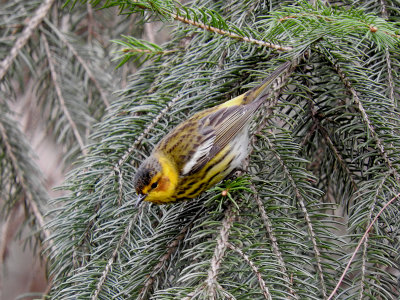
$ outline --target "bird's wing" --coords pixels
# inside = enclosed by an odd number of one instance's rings
[[[278,77],[289,68],[292,62],[285,62],[273,72],[259,85],[239,96],[223,104],[215,111],[197,121],[198,125],[197,130],[202,138],[200,139],[199,144],[195,152],[190,155],[189,159],[184,165],[182,174],[184,175],[197,172],[199,170],[229,143],[243,128],[267,96],[265,92]]]
[[[226,147],[245,126],[253,115],[255,111],[260,105],[262,101],[242,106],[243,105],[222,108],[204,117],[198,121],[198,132],[201,134],[202,138],[199,146],[184,166],[182,174],[184,175],[197,172],[208,162],[223,149]]]

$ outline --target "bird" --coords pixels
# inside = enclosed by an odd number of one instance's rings
[[[136,208],[144,201],[156,204],[167,204],[194,198],[215,185],[241,167],[249,152],[250,124],[253,117],[268,96],[271,85],[290,68],[291,62],[285,62],[275,69],[261,84],[238,96],[221,104],[196,113],[179,124],[163,137],[153,149],[151,153],[139,166],[133,180],[134,187],[137,194]]]

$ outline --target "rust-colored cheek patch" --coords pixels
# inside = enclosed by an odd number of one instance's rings
[[[170,181],[168,177],[164,176],[163,175],[159,181],[158,186],[156,190],[159,191],[167,191],[169,187],[170,183]]]

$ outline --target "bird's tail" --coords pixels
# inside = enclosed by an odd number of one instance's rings
[[[242,104],[249,104],[249,103],[257,101],[260,97],[264,96],[266,93],[265,93],[276,80],[278,78],[282,75],[291,67],[292,63],[291,61],[287,61],[281,65],[276,69],[259,85],[246,92],[243,96]]]

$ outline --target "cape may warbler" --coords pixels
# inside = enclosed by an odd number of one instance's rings
[[[174,128],[156,145],[151,154],[140,166],[134,178],[134,185],[138,195],[137,206],[144,200],[158,204],[164,204],[195,197],[219,182],[240,166],[248,154],[249,132],[249,124],[252,117],[265,99],[268,89],[275,80],[291,65],[287,62],[280,66],[259,85],[243,94],[217,106],[200,111]]]

